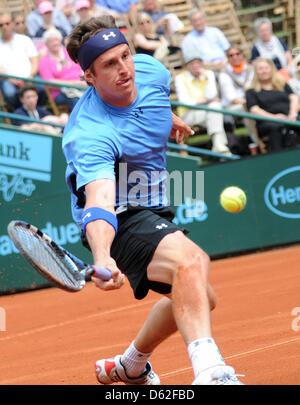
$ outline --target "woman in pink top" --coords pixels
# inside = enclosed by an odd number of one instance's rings
[[[57,30],[51,28],[44,33],[43,37],[47,50],[46,55],[41,58],[39,64],[39,73],[41,78],[47,81],[50,81],[54,83],[78,86],[87,87],[87,84],[81,80],[82,72],[80,66],[72,61],[62,43],[62,34]],[[52,97],[57,105],[62,104],[68,104],[71,110],[72,110],[78,100],[84,92],[84,88],[81,90],[66,88],[62,87],[51,90]]]

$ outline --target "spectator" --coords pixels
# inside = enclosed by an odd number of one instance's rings
[[[37,105],[38,97],[38,93],[36,87],[32,84],[26,84],[20,89],[19,96],[22,106],[15,110],[14,114],[32,118],[38,120],[55,123],[57,124],[66,125],[68,118],[68,114],[62,114],[58,117],[52,115],[49,111],[44,108]],[[60,133],[62,129],[49,125],[36,123],[32,123],[25,121],[13,119],[12,122],[13,125],[20,126],[22,129],[40,131],[49,133],[54,134]]]
[[[102,15],[112,15],[116,18],[120,18],[118,14],[112,10],[108,9],[107,7],[101,6],[95,3],[95,0],[77,0],[75,3],[75,14],[73,18],[74,24],[75,25],[79,24],[79,23],[87,20],[92,17],[98,17]]]
[[[291,78],[289,82],[288,83],[292,89],[294,93],[298,95],[299,101],[300,99],[300,54],[299,54],[293,58],[293,68],[291,72]]]
[[[73,17],[75,13],[74,4],[75,0],[57,0],[53,3],[55,4],[55,8],[63,13],[66,17],[70,23],[72,26],[73,24],[72,23]]]
[[[39,68],[40,75],[44,80],[59,84],[64,84],[78,86],[86,86],[85,82],[81,81],[82,71],[78,64],[74,63],[70,58],[66,49],[62,44],[62,34],[56,29],[49,29],[43,34],[43,39],[47,48],[47,54],[40,59]],[[70,107],[71,111],[83,93],[81,90],[64,88],[61,86],[60,90],[56,89],[51,90],[51,95],[54,101],[57,105],[66,104]]]
[[[254,77],[250,87],[246,92],[246,97],[247,107],[250,112],[259,116],[269,118],[295,121],[299,119],[298,112],[299,105],[297,95],[293,93],[291,87],[287,84],[282,76],[278,72],[272,60],[264,58],[256,58],[254,65]],[[287,147],[291,146],[294,136],[294,130],[292,126],[286,126],[280,123],[268,121],[258,120],[256,123],[259,137],[268,137],[269,151],[279,151]]]
[[[14,24],[10,13],[2,13],[0,16],[0,27],[2,31],[2,36],[0,40],[0,72],[11,75],[24,78],[35,78],[38,72],[38,54],[33,42],[28,36],[20,34],[14,32]],[[6,102],[14,109],[20,105],[18,94],[20,87],[24,85],[24,80],[13,78],[8,79],[0,79],[0,87]],[[45,103],[46,99],[45,91],[43,85],[37,85],[39,96],[39,104],[42,105]]]
[[[119,22],[121,21],[118,22],[118,19],[121,19],[121,14],[126,14],[131,22],[133,23],[136,21],[137,11],[137,5],[139,0],[96,0],[96,3],[100,6],[105,7],[111,10],[114,14],[111,13],[116,19],[117,17],[117,23],[121,23]],[[116,17],[115,13],[119,15]]]
[[[167,15],[168,13],[160,8],[158,4],[157,0],[143,0],[141,1],[142,7],[142,11],[148,14],[151,18],[154,23],[154,30],[157,34],[162,35],[169,35],[168,28]]]
[[[46,116],[52,114],[43,107],[37,106],[38,97],[38,93],[36,88],[32,83],[28,83],[23,85],[20,89],[19,94],[19,98],[21,103],[21,107],[17,108],[13,113],[16,114],[37,119],[41,119]],[[22,125],[23,123],[27,123],[26,121],[16,120],[12,120],[12,124],[18,126]]]
[[[254,71],[253,66],[246,61],[243,51],[238,45],[232,45],[226,52],[228,62],[220,72],[218,78],[222,107],[228,110],[238,112],[245,112],[246,103],[245,92],[246,88],[248,88],[253,79]],[[224,118],[224,120],[227,125],[232,127],[230,132],[234,132],[235,121],[233,117],[227,114]],[[244,125],[247,127],[253,142],[256,141],[256,137],[252,132],[248,120],[244,119]]]
[[[30,36],[34,38],[38,30],[43,27],[44,22],[42,17],[38,9],[39,4],[44,0],[33,0],[35,5],[35,9],[27,15],[26,20],[28,31]],[[63,12],[54,7],[52,17],[52,22],[55,27],[63,28],[69,35],[72,29],[72,25]]]
[[[76,18],[76,26],[79,22],[80,23],[87,20],[91,17],[91,5],[89,1],[90,0],[77,0],[75,4]]]
[[[276,67],[279,71],[283,69],[286,70],[293,68],[293,59],[291,54],[287,46],[284,41],[280,39],[273,35],[272,26],[272,22],[267,18],[257,18],[254,23],[254,28],[256,35],[257,33],[258,38],[254,44],[251,53],[251,61],[252,61],[259,57],[270,59],[273,61]],[[284,70],[282,73],[285,74]]]
[[[221,103],[219,102],[215,76],[214,71],[203,68],[203,61],[199,58],[198,53],[192,53],[190,54],[185,54],[184,59],[186,66],[184,70],[175,77],[175,85],[178,101],[183,104],[196,105],[204,105],[208,107],[221,110]],[[206,127],[212,141],[212,151],[229,155],[231,154],[227,145],[227,138],[224,129],[223,117],[222,113],[210,112],[198,109],[188,109],[184,107],[178,107],[178,114],[188,125],[192,126],[197,125]]]
[[[12,18],[14,25],[14,31],[19,34],[27,35],[27,28],[25,23],[25,19],[23,13],[19,12],[14,12],[16,13],[12,13]]]
[[[90,6],[90,18],[93,17],[98,17],[102,15],[113,15],[115,18],[119,18],[119,14],[114,10],[110,8],[100,4],[97,4],[96,0],[89,0]]]
[[[198,52],[198,56],[202,59],[205,67],[217,70],[223,68],[226,63],[226,57],[225,53],[230,46],[228,41],[222,31],[216,27],[210,27],[206,26],[206,21],[203,12],[197,9],[193,9],[189,14],[189,18],[194,29],[185,36],[182,42],[182,49],[183,55],[187,55],[191,52]]]
[[[169,52],[168,48],[169,44],[166,38],[162,35],[158,35],[154,30],[153,22],[150,17],[147,13],[141,12],[143,13],[138,14],[137,21],[137,31],[134,35],[133,39],[135,48],[137,53],[143,53],[148,54],[162,60]]]
[[[42,38],[45,31],[51,28],[55,28],[61,32],[63,38],[65,38],[68,34],[66,30],[62,27],[56,26],[53,23],[53,12],[54,8],[51,2],[49,1],[43,1],[38,5],[38,10],[43,20],[43,24],[37,31],[35,35],[35,37],[40,38]]]

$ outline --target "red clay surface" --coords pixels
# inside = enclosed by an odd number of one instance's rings
[[[68,293],[58,289],[52,288],[0,297],[0,306],[6,311],[6,331],[0,331],[1,358],[0,365],[0,385],[97,385],[94,373],[94,363],[96,359],[112,356],[123,351],[132,340],[154,302],[160,297],[153,292],[143,301],[134,300],[128,283],[119,291],[104,292],[96,288],[93,283],[89,283],[80,293]],[[300,381],[300,297],[299,293],[300,275],[300,245],[293,247],[220,260],[212,262],[211,281],[218,296],[218,305],[212,314],[214,337],[226,362],[234,367],[237,373],[246,375],[241,379],[245,384],[266,385],[298,385]],[[190,385],[193,379],[193,373],[186,349],[180,336],[178,332],[161,345],[152,356],[151,363],[161,378],[161,385]]]

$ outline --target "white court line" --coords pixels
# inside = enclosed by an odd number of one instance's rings
[[[133,304],[97,313],[84,316],[85,317],[76,318],[50,325],[45,326],[22,332],[17,333],[9,336],[0,337],[0,341],[4,341],[11,340],[15,338],[26,336],[60,327],[74,323],[84,321],[84,320],[106,315],[130,309],[134,309],[139,308],[143,306],[157,302],[157,300],[151,300],[146,302],[138,304],[135,303]]]
[[[293,343],[297,341],[300,341],[300,337],[292,339],[285,341],[276,343],[258,348],[232,355],[223,358],[226,360],[244,356],[258,352],[263,351],[277,347],[283,345]],[[185,367],[187,368],[182,368],[174,371],[162,374],[159,375],[162,377],[173,375],[179,373],[183,373],[183,372],[192,370],[192,367]]]

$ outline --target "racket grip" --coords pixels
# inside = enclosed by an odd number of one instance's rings
[[[111,274],[110,270],[96,266],[92,265],[85,274],[98,278],[103,279],[101,280],[106,281],[110,280],[112,275]]]

